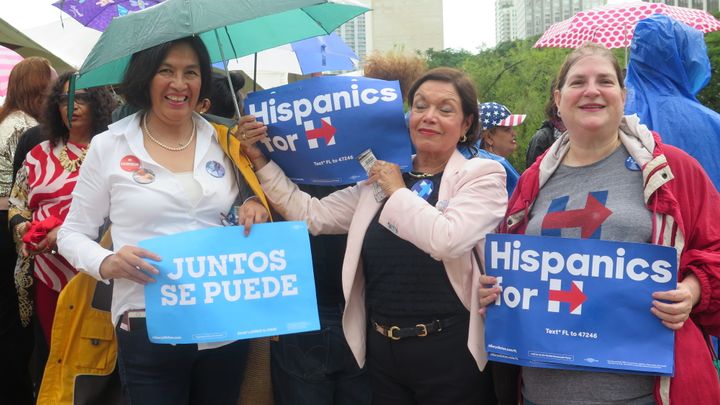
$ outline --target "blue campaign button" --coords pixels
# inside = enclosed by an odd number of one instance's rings
[[[417,195],[426,200],[427,200],[432,193],[434,186],[432,181],[426,179],[422,179],[413,184],[411,190]]]
[[[625,161],[625,165],[628,170],[635,171],[640,171],[641,169],[639,165],[637,163],[632,156],[629,156]]]

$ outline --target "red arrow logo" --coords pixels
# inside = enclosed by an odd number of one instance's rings
[[[321,126],[322,127],[306,131],[308,141],[309,140],[321,138],[324,138],[327,145],[331,141],[336,131],[336,128],[326,122],[325,120],[321,119]]]
[[[549,290],[549,299],[553,301],[566,302],[570,304],[570,312],[572,312],[584,302],[586,301],[587,297],[577,286],[574,282],[571,282],[571,291],[553,290]]]
[[[543,220],[542,229],[581,228],[581,238],[589,238],[613,212],[608,209],[591,194],[588,194],[585,208],[572,210],[548,213]]]

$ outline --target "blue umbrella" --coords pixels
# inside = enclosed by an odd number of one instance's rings
[[[82,24],[87,27],[102,31],[109,25],[113,18],[124,16],[135,11],[139,11],[156,4],[163,0],[61,0],[52,4]]]

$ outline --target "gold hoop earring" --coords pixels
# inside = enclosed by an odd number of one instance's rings
[[[460,138],[459,143],[463,143],[467,142],[467,138],[468,139],[466,134],[465,134]]]

